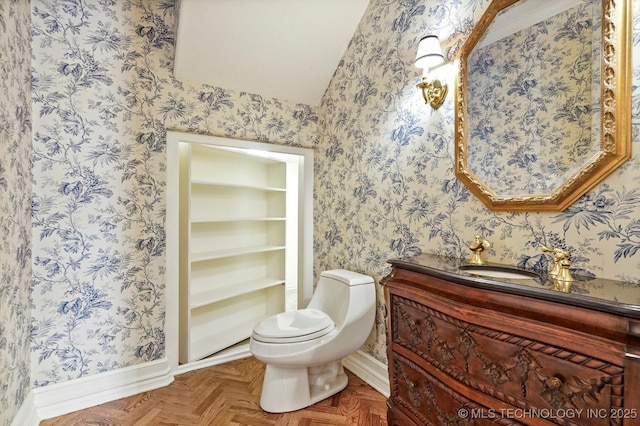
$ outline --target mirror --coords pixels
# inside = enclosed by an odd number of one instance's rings
[[[631,0],[493,0],[459,51],[455,109],[455,174],[489,209],[499,211],[562,211],[587,192],[631,156]]]

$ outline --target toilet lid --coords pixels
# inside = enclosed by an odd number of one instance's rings
[[[263,320],[254,327],[254,338],[260,341],[267,342],[296,342],[308,340],[323,336],[333,330],[335,326],[330,317],[325,313],[316,309],[302,309],[285,312],[271,316]]]

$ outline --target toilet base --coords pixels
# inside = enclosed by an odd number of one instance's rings
[[[340,360],[323,365],[312,367],[283,367],[267,364],[263,384],[260,402],[261,407],[264,411],[275,413],[294,411],[310,406],[335,394],[347,387],[348,379],[344,371]]]

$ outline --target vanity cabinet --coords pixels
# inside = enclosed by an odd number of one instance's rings
[[[551,300],[542,292],[516,285],[497,285],[488,280],[443,273],[413,262],[391,261],[393,271],[383,279],[387,309],[388,362],[391,394],[388,400],[388,425],[419,425],[550,424],[573,425],[640,425],[640,307],[636,306],[626,316],[624,307],[612,304],[612,310],[590,308],[583,300],[574,304],[560,302],[567,294]]]

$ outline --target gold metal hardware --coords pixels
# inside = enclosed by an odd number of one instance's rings
[[[563,211],[629,159],[632,152],[631,121],[632,49],[633,21],[632,0],[603,0],[597,8],[602,20],[597,27],[601,32],[597,37],[600,44],[593,47],[598,64],[597,86],[600,92],[594,95],[594,103],[600,103],[602,109],[594,117],[593,135],[600,135],[594,142],[595,153],[573,167],[573,172],[552,192],[532,195],[524,192],[502,195],[475,174],[469,154],[472,146],[469,129],[474,128],[473,115],[469,111],[468,87],[472,72],[467,65],[468,58],[488,31],[501,11],[515,4],[517,0],[496,1],[491,2],[458,51],[456,64],[458,69],[454,87],[455,93],[454,111],[455,147],[454,156],[455,174],[462,183],[491,210],[500,211]]]
[[[445,99],[448,92],[448,88],[446,84],[443,84],[440,80],[436,80],[429,82],[426,77],[422,77],[422,82],[415,87],[422,89],[422,93],[425,103],[429,104],[432,108],[437,109],[442,105]]]
[[[480,265],[484,264],[485,262],[482,257],[482,252],[487,248],[491,247],[490,243],[486,239],[482,239],[479,235],[475,235],[474,242],[469,245],[470,249],[473,253],[469,263],[473,264]]]
[[[550,271],[549,270],[549,275],[554,278],[557,277],[561,270],[561,266],[560,265],[562,261],[569,258],[569,252],[561,249],[546,247],[548,246],[542,246],[542,252],[549,252],[553,253],[553,257],[554,265]]]
[[[554,265],[549,273],[553,280],[553,289],[564,292],[569,292],[572,285],[575,280],[571,274],[570,269],[570,264],[569,260],[570,252],[560,249],[543,246],[542,249],[543,252],[549,252],[553,253],[553,257]]]
[[[437,79],[428,80],[427,77],[429,71],[443,63],[445,60],[442,51],[438,36],[433,34],[429,34],[421,38],[418,45],[415,62],[416,67],[423,69],[423,74],[422,81],[416,87],[421,89],[425,102],[435,109],[439,108],[445,100],[448,89],[446,84]]]
[[[554,289],[564,292],[569,292],[572,285],[575,280],[572,276],[569,269],[570,263],[567,259],[563,259],[560,263],[560,271],[557,276],[553,278],[554,285]]]
[[[556,390],[560,388],[562,385],[562,381],[560,378],[556,377],[552,377],[548,379],[547,379],[545,383],[546,383],[547,387],[552,390]]]

